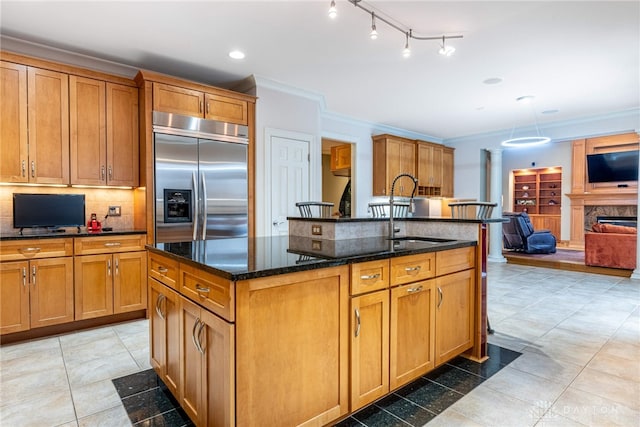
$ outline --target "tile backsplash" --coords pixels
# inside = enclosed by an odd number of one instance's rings
[[[103,226],[111,227],[115,230],[131,230],[134,226],[134,190],[124,189],[112,189],[56,187],[21,186],[0,186],[0,234],[6,234],[13,233],[18,230],[13,228],[13,193],[29,193],[70,194],[85,194],[85,222],[89,220],[92,213],[96,213],[98,220],[102,222]],[[104,218],[108,211],[108,207],[114,205],[121,206],[121,216]]]

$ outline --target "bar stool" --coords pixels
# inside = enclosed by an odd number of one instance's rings
[[[334,205],[334,203],[324,202],[309,201],[307,202],[299,202],[295,204],[297,208],[298,207],[301,217],[306,218],[330,218],[331,216]]]

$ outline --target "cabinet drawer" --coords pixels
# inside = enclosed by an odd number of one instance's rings
[[[388,288],[389,284],[389,260],[382,260],[378,261],[374,261],[351,264],[351,295],[356,295],[364,293]]]
[[[475,247],[466,247],[462,248],[449,250],[438,252],[436,254],[436,275],[440,276],[472,268],[475,266]]]
[[[224,279],[198,269],[189,265],[180,263],[179,291],[183,295],[198,303],[212,312],[220,316],[229,321],[234,321],[235,291],[233,282]]]
[[[0,261],[11,261],[43,258],[73,256],[73,243],[71,238],[60,238],[58,239],[36,239],[20,240],[4,241],[0,242]]]
[[[164,284],[174,289],[177,289],[177,284],[179,272],[179,262],[150,252],[148,254],[148,276],[152,277]]]
[[[436,258],[434,253],[426,253],[422,254],[404,256],[391,259],[391,285],[395,286],[435,277],[435,260]]]
[[[145,240],[145,235],[139,235],[111,236],[103,236],[76,238],[74,243],[76,255],[85,255],[105,253],[113,253],[120,252],[144,250]]]

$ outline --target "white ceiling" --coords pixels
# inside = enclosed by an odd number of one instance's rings
[[[328,111],[446,139],[533,124],[533,109],[514,100],[521,95],[535,95],[533,107],[540,125],[627,111],[640,107],[640,1],[379,1],[369,0],[362,2],[420,36],[463,35],[463,39],[449,42],[458,49],[453,57],[438,56],[439,41],[411,41],[412,55],[408,60],[400,55],[405,42],[403,34],[378,21],[379,39],[373,42],[368,36],[372,18],[345,0],[337,0],[338,18],[328,19],[329,0],[281,1],[126,1],[42,2],[1,0],[0,9],[2,35],[203,82],[227,86],[252,74],[324,95]],[[247,56],[243,61],[231,60],[226,54],[235,47],[244,50]],[[505,80],[499,85],[485,85],[483,81],[496,76]],[[548,110],[559,110],[553,114],[542,114]]]

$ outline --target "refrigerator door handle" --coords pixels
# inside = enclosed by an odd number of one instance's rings
[[[205,174],[204,172],[201,172],[202,190],[202,204],[201,208],[202,216],[201,218],[202,222],[202,240],[206,240],[207,222],[207,192]]]
[[[199,223],[199,202],[197,190],[197,182],[196,173],[195,170],[192,174],[192,189],[194,197],[193,198],[193,214],[192,212],[193,218],[193,240],[196,240]]]

